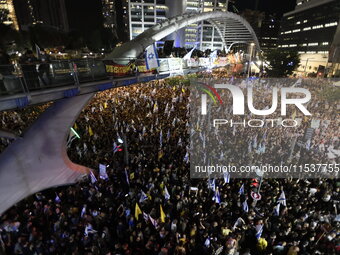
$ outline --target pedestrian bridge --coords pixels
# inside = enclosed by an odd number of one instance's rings
[[[83,175],[89,172],[89,168],[72,163],[66,153],[66,141],[70,128],[82,110],[97,91],[101,91],[120,86],[125,86],[154,79],[164,78],[173,74],[196,72],[201,69],[210,68],[210,65],[188,66],[179,70],[169,70],[155,74],[151,73],[138,73],[125,77],[115,78],[107,76],[106,69],[102,61],[94,60],[60,61],[52,63],[53,77],[53,83],[48,80],[42,87],[35,81],[29,80],[18,70],[8,77],[4,77],[5,85],[1,89],[5,94],[0,96],[0,110],[12,109],[45,102],[55,101],[23,135],[12,142],[0,156],[0,214],[24,198],[39,191],[55,186],[74,183]],[[116,58],[128,58],[132,61],[152,43],[189,24],[205,20],[209,21],[218,29],[225,45],[230,47],[232,43],[239,41],[253,42],[259,48],[258,41],[254,32],[248,23],[241,17],[233,13],[212,12],[197,14],[185,14],[156,25],[133,40],[116,49],[107,58],[112,61]]]

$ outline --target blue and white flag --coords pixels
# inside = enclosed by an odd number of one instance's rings
[[[220,204],[221,203],[220,194],[218,189],[218,187],[215,191],[214,199],[216,203]]]
[[[166,200],[169,200],[170,199],[170,195],[166,186],[164,186],[164,195]]]
[[[215,179],[208,179],[208,188],[212,189],[214,192],[216,190],[215,181]]]
[[[61,200],[57,193],[56,192],[55,203],[60,203],[61,201]]]
[[[243,183],[240,189],[239,192],[240,195],[244,194],[244,184]]]
[[[229,183],[230,181],[230,173],[228,172],[224,172],[223,176],[224,174],[224,181],[225,183]]]
[[[81,211],[81,218],[83,218],[83,217],[86,213],[86,205],[84,205]]]
[[[148,196],[142,191],[141,190],[141,194],[140,198],[139,203],[141,203],[147,200],[148,198]]]
[[[127,184],[130,185],[129,179],[129,175],[126,169],[123,171],[125,171],[125,175]]]
[[[158,68],[159,66],[159,64],[157,50],[154,44],[152,44],[146,48],[145,59],[147,71],[148,70],[155,68]]]
[[[160,147],[162,147],[163,138],[162,129],[160,132],[159,143],[160,143]]]
[[[217,50],[215,50],[210,54],[210,58],[214,60],[216,57],[217,59]]]
[[[108,176],[106,170],[106,166],[102,164],[99,164],[99,171],[100,179],[104,179],[104,180],[108,179]]]
[[[195,47],[192,48],[183,58],[183,60],[187,60],[190,59],[192,54],[196,47],[196,44]]]
[[[243,209],[243,211],[248,213],[249,209],[247,202],[247,200],[245,200],[242,205]]]
[[[97,179],[93,173],[91,169],[90,171],[91,182],[92,184],[98,181],[97,180]]]
[[[184,162],[188,163],[189,161],[189,154],[187,151],[186,153],[183,160],[184,160]]]
[[[287,206],[286,203],[286,199],[284,191],[282,189],[282,192],[279,198],[278,197],[278,202],[282,204],[282,205],[286,207]]]
[[[257,225],[256,228],[256,234],[255,235],[258,241],[260,238],[261,238],[263,230],[263,225]]]
[[[116,144],[118,143],[114,142],[113,145],[113,152],[115,153],[119,151],[120,147],[121,146]]]
[[[274,214],[275,216],[279,216],[280,214],[280,207],[281,203],[279,203],[275,206],[274,210]]]

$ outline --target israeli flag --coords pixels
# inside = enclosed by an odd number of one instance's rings
[[[228,172],[224,172],[223,176],[224,174],[224,181],[225,183],[229,183],[230,181],[230,173]]]
[[[189,154],[187,151],[186,153],[183,160],[184,160],[184,162],[188,163],[189,161]]]
[[[142,191],[141,190],[141,194],[140,198],[139,203],[141,203],[148,199],[148,196]]]
[[[61,200],[57,193],[56,192],[55,203],[60,203],[61,201]]]
[[[108,179],[108,176],[106,170],[106,166],[102,164],[99,164],[99,167],[100,179],[104,179],[104,180]]]
[[[164,188],[164,195],[166,200],[169,200],[170,199],[170,195],[166,186]]]
[[[195,47],[192,48],[183,58],[183,60],[189,60],[190,59],[193,52],[196,48],[196,44]]]
[[[279,198],[278,197],[278,202],[282,204],[282,205],[286,207],[287,206],[286,203],[286,199],[284,191],[282,191],[282,192]]]
[[[91,169],[90,171],[91,182],[92,184],[98,181],[97,180],[97,179],[93,173]]]
[[[158,68],[159,66],[159,62],[158,57],[157,50],[154,44],[152,44],[146,48],[145,59],[147,71],[148,70],[155,68]]]
[[[257,225],[256,228],[256,235],[255,235],[258,241],[260,238],[261,238],[263,230],[263,225]]]
[[[243,205],[243,211],[248,213],[249,209],[247,202],[247,200],[245,200],[242,205]]]
[[[274,214],[275,216],[279,216],[280,212],[280,205],[282,204],[278,203],[275,207],[274,210]]]
[[[214,199],[216,203],[220,204],[221,200],[220,198],[220,194],[218,188],[217,190],[216,188],[215,193]]]
[[[244,184],[243,183],[240,189],[239,192],[240,195],[244,194]]]

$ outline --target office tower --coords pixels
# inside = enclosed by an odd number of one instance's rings
[[[15,30],[19,30],[19,27],[17,19],[16,14],[13,3],[13,0],[0,0],[0,22],[7,25],[11,25]]]
[[[279,37],[279,46],[283,51],[296,50],[301,54],[301,64],[298,70],[298,73],[304,75],[317,75],[320,70],[324,70],[328,62],[329,51],[335,37],[336,30],[339,25],[340,9],[340,1],[336,0],[298,0],[295,10],[284,14]]]

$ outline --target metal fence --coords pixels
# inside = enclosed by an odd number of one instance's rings
[[[61,60],[53,61],[50,63],[14,65],[0,65],[0,95],[8,95],[22,93],[26,93],[38,90],[58,87],[68,85],[76,85],[87,82],[102,80],[108,78],[103,61],[96,59],[82,59],[80,60]]]

